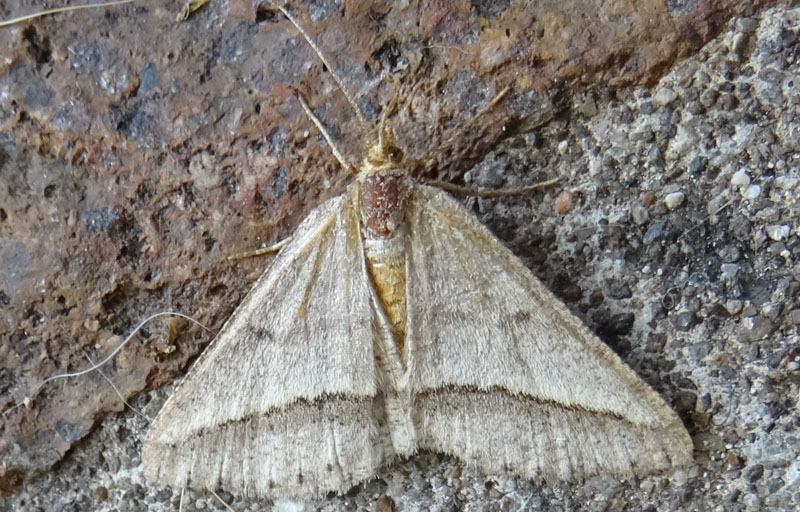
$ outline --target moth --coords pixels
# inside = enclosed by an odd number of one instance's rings
[[[417,182],[405,171],[403,154],[390,127],[382,122],[356,177],[343,194],[324,203],[308,215],[161,410],[145,438],[142,455],[145,476],[151,481],[176,487],[219,488],[249,496],[312,499],[330,492],[341,493],[376,475],[380,467],[423,450],[443,452],[490,473],[510,472],[521,477],[549,482],[579,481],[600,473],[623,477],[666,471],[692,462],[692,442],[680,419],[664,401],[556,299],[530,271],[467,210],[444,190]],[[302,100],[309,117],[322,127]]]

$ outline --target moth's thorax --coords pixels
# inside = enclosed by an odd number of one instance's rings
[[[406,173],[401,169],[386,169],[364,175],[360,180],[359,208],[365,251],[369,273],[384,310],[393,327],[394,341],[398,355],[402,362],[406,328],[407,309],[406,300],[406,269],[405,250],[406,234],[405,215],[412,184]]]
[[[391,238],[403,223],[410,187],[409,179],[402,169],[388,169],[365,175],[361,180],[359,207],[362,224],[365,232],[365,237],[374,238]]]

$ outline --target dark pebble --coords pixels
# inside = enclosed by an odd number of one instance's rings
[[[700,96],[699,100],[701,104],[707,108],[710,108],[716,101],[718,97],[718,92],[712,89],[706,89]]]
[[[708,164],[708,158],[701,156],[696,156],[692,161],[688,167],[688,171],[692,176],[696,176],[701,174],[705,172]]]
[[[770,480],[767,485],[768,492],[771,493],[777,492],[779,490],[786,484],[781,477],[777,477]]]
[[[737,98],[732,94],[726,94],[721,97],[721,104],[723,109],[729,111],[735,110],[738,106],[739,102]]]
[[[702,115],[705,111],[705,107],[698,101],[693,101],[688,103],[686,108],[691,114],[696,115]]]
[[[606,295],[614,299],[627,299],[632,297],[632,293],[631,289],[627,284],[621,283],[614,283],[608,288]]]
[[[662,352],[666,344],[667,340],[667,336],[662,333],[653,333],[649,338],[646,347],[646,351],[650,353],[658,353]]]
[[[118,217],[116,209],[112,207],[104,207],[100,208],[86,210],[82,215],[86,232],[102,232],[107,231],[110,226]]]
[[[156,87],[157,83],[158,73],[156,66],[153,62],[148,61],[142,68],[139,74],[140,85],[139,87],[140,91],[145,92],[151,90]]]
[[[749,468],[745,471],[744,476],[747,481],[752,483],[758,480],[763,476],[764,472],[764,468],[763,464],[755,464]]]
[[[606,312],[600,312],[593,318],[598,325],[597,332],[606,336],[616,336],[629,334],[635,319],[634,313],[622,313],[611,315]]]
[[[70,444],[80,439],[85,433],[79,426],[62,419],[57,421],[55,426],[55,430],[65,442]]]
[[[652,102],[648,101],[648,102],[643,103],[640,108],[640,112],[645,115],[649,115],[654,113],[656,110],[656,108]]]
[[[666,224],[666,220],[660,220],[652,223],[648,228],[643,238],[643,243],[648,245],[654,242],[662,236],[665,230]]]
[[[676,316],[674,320],[674,324],[677,329],[681,331],[688,331],[698,323],[697,315],[693,312],[689,311],[685,311],[680,313]]]
[[[680,391],[675,397],[672,404],[673,408],[680,417],[685,417],[694,412],[697,404],[697,395],[690,391]]]

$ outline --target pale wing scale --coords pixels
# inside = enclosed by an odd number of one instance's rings
[[[352,187],[346,195],[331,199],[310,213],[218,335],[163,408],[148,433],[143,449],[144,473],[154,481],[175,486],[242,489],[259,496],[311,495],[332,490],[343,491],[374,473],[384,459],[372,402],[377,392],[373,346],[373,317]],[[337,447],[321,455],[323,446]]]
[[[503,465],[525,476],[569,480],[605,471],[623,476],[631,474],[636,466],[650,472],[691,462],[692,442],[675,413],[605,345],[565,308],[530,272],[527,268],[463,207],[443,191],[420,185],[416,188],[409,207],[408,281],[407,382],[408,391],[419,395],[416,406],[422,432],[418,433],[421,447],[451,453],[490,469]],[[492,455],[506,450],[509,458],[502,462]],[[592,440],[593,444],[584,446],[582,439]]]

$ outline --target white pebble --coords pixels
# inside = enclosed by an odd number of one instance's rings
[[[784,189],[792,189],[796,187],[798,183],[798,179],[796,178],[785,176],[780,176],[775,179],[775,183],[776,187]]]
[[[762,191],[762,186],[754,184],[746,188],[742,194],[743,198],[748,200],[752,200],[757,199],[760,195]]]
[[[787,225],[771,225],[766,228],[767,234],[769,238],[775,241],[779,241],[788,236],[790,232],[790,227]]]
[[[657,91],[654,97],[655,102],[660,105],[666,105],[674,101],[679,95],[669,87],[664,87]]]
[[[306,508],[305,504],[301,502],[291,501],[282,499],[275,502],[272,509],[281,512],[304,512]]]
[[[664,203],[668,209],[673,210],[678,207],[684,202],[685,198],[685,194],[682,192],[674,192],[666,195],[664,199]]]
[[[732,176],[730,181],[731,185],[739,187],[746,186],[750,184],[751,182],[750,178],[747,172],[743,169],[741,169]]]
[[[565,139],[560,142],[559,141],[558,147],[557,149],[560,154],[565,154],[568,148],[568,140]]]
[[[739,270],[739,265],[734,264],[730,263],[723,263],[720,268],[721,270],[721,277],[724,279],[731,279],[735,278]]]

